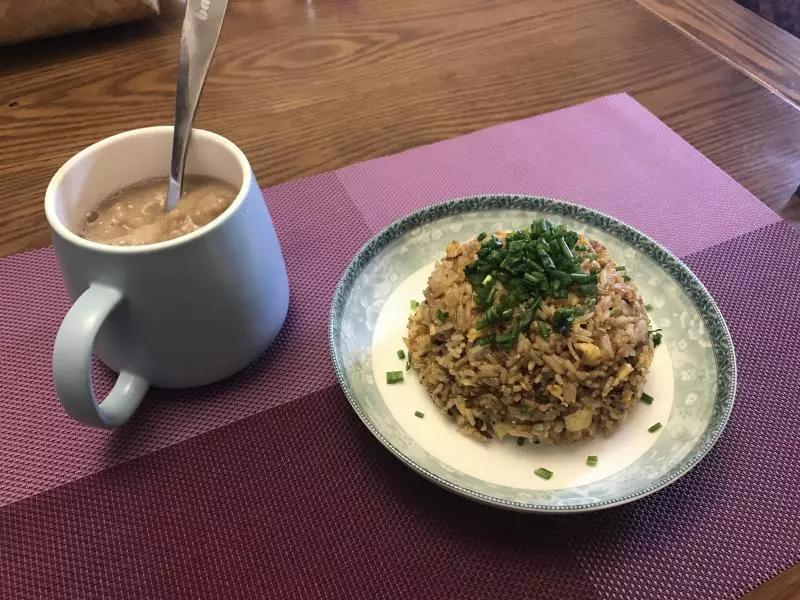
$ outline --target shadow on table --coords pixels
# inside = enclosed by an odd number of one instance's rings
[[[107,455],[109,463],[115,464],[226,425],[248,416],[248,414],[220,416],[215,410],[215,404],[225,411],[230,410],[230,403],[242,401],[250,395],[267,369],[267,364],[280,361],[291,346],[279,341],[291,333],[291,319],[287,317],[287,325],[273,344],[264,354],[243,370],[223,380],[204,386],[179,390],[150,389],[142,403],[129,421],[114,431],[107,441]],[[102,385],[95,385],[97,396],[103,397],[116,377],[115,373],[96,360],[94,370],[98,371],[97,379]]]

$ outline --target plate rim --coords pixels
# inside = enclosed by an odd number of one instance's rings
[[[460,496],[488,505],[520,512],[542,514],[570,514],[600,510],[629,503],[650,495],[677,481],[696,467],[717,443],[729,422],[735,402],[738,379],[738,372],[734,344],[726,321],[713,297],[701,281],[686,264],[660,243],[640,230],[601,211],[561,199],[547,196],[509,193],[492,193],[463,196],[419,208],[395,220],[365,242],[350,261],[339,280],[332,298],[328,332],[328,340],[333,364],[338,382],[352,408],[369,431],[389,452],[410,468],[430,481]],[[362,265],[365,256],[376,246],[380,250],[388,243],[419,226],[456,214],[482,210],[459,207],[484,200],[507,203],[513,200],[529,204],[527,210],[553,213],[557,216],[567,216],[591,226],[603,227],[598,222],[590,223],[587,219],[605,220],[645,241],[692,281],[708,304],[706,308],[711,310],[713,320],[720,325],[723,348],[712,342],[712,351],[718,372],[717,376],[715,404],[724,403],[727,407],[705,444],[697,449],[689,461],[675,473],[670,473],[637,491],[612,500],[564,506],[518,502],[488,495],[462,486],[429,471],[399,450],[381,433],[357,403],[346,379],[341,359],[337,350],[336,338],[341,328],[341,315],[355,279],[356,271],[360,272],[372,258]],[[717,350],[729,353],[730,386],[726,398],[719,398],[721,368]],[[682,289],[705,322],[705,317],[686,287],[665,270],[659,259],[640,249],[647,256],[657,264]],[[495,206],[484,210],[526,210],[526,207]],[[562,212],[547,210],[558,206]],[[545,208],[535,206],[536,202],[543,203]]]

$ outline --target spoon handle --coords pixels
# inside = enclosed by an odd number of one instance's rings
[[[185,15],[182,28],[180,56],[178,72],[174,131],[170,172],[166,205],[166,211],[173,210],[180,198],[186,157],[190,138],[192,125],[199,100],[215,50],[229,0],[187,0]]]

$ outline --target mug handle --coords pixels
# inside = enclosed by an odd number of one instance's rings
[[[126,369],[121,370],[114,386],[103,402],[98,404],[93,389],[91,377],[91,358],[93,346],[97,335],[106,319],[124,297],[119,290],[102,284],[92,283],[73,304],[62,323],[56,337],[53,355],[53,373],[57,395],[66,412],[75,419],[87,425],[99,427],[114,427],[122,424],[134,413],[150,386],[146,380]]]

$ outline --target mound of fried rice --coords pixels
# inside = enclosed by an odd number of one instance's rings
[[[409,319],[407,344],[411,363],[438,409],[453,417],[462,432],[485,441],[511,435],[538,443],[567,443],[613,433],[638,404],[654,353],[646,307],[633,281],[626,281],[601,243],[581,238],[598,258],[584,262],[582,269],[599,271],[596,304],[581,316],[576,316],[570,330],[562,334],[551,331],[546,338],[540,334],[535,322],[517,337],[516,346],[505,351],[494,345],[480,345],[475,342],[482,334],[473,327],[481,314],[473,302],[473,289],[463,270],[474,260],[481,243],[475,239],[463,244],[452,241],[430,275],[423,302]],[[586,300],[572,293],[565,299],[544,298],[535,317],[549,324],[557,308],[579,306]],[[444,323],[437,316],[437,310],[449,313]]]

